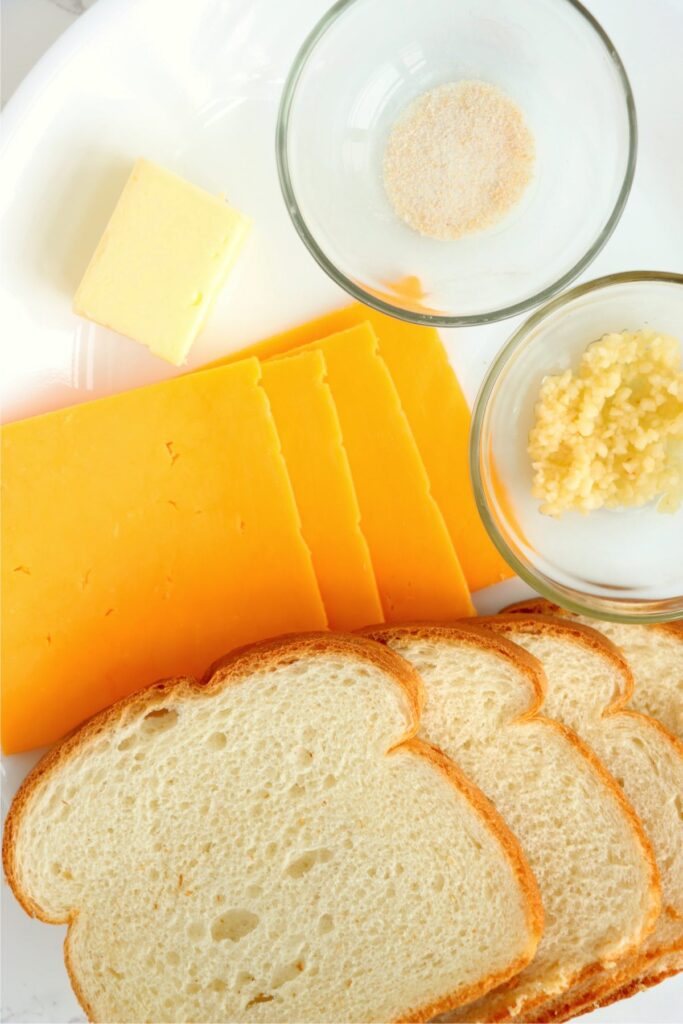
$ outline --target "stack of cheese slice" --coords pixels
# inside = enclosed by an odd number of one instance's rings
[[[436,332],[403,324],[357,306],[264,343],[251,352],[191,375],[12,424],[3,429],[4,495],[2,534],[3,612],[3,746],[9,753],[52,742],[97,710],[167,674],[197,674],[218,654],[261,638],[304,629],[355,629],[372,623],[451,618],[472,614],[470,591],[509,576],[478,518],[467,471],[469,411]]]

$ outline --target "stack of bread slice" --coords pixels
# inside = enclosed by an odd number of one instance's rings
[[[587,1009],[594,1005],[605,1005],[657,984],[683,969],[683,623],[627,624],[590,619],[571,613],[542,598],[513,605],[505,611],[526,621],[522,631],[515,629],[502,617],[488,621],[538,656],[545,645],[546,657],[542,659],[551,681],[548,712],[565,721],[570,721],[593,746],[619,780],[642,819],[653,842],[662,881],[664,908],[654,931],[637,957],[621,965],[614,975],[588,981],[582,990],[580,1005]],[[584,658],[589,647],[622,679],[614,681],[611,696],[607,693],[597,722],[581,716],[580,701],[573,708],[563,703],[561,689],[572,677],[571,665],[564,659],[557,634],[561,632],[566,640],[571,625]],[[551,622],[556,641],[530,639],[540,617]],[[567,1007],[562,1003],[546,1008],[542,1020],[567,1020]],[[547,646],[552,642],[556,649],[555,659],[564,665],[562,672],[549,674]],[[596,654],[584,680],[584,688],[595,684]],[[548,624],[541,630],[548,635]],[[572,689],[578,695],[580,686]]]
[[[329,633],[294,636],[249,647],[213,666],[202,681],[174,678],[117,703],[55,748],[32,772],[14,801],[4,835],[4,864],[12,889],[29,913],[50,922],[68,922],[66,962],[76,993],[93,1021],[428,1021],[561,1021],[679,971],[683,946],[683,747],[659,720],[629,706],[634,697],[676,719],[671,682],[647,675],[604,635],[542,605],[452,624],[382,625],[355,636]],[[645,627],[633,649],[671,643],[670,676],[680,667],[683,632]]]
[[[538,880],[546,915],[545,932],[534,960],[511,982],[448,1018],[460,1021],[521,1020],[533,1019],[550,999],[564,999],[582,980],[635,955],[660,915],[660,891],[652,847],[636,814],[618,785],[591,749],[568,727],[541,713],[548,685],[539,661],[520,658],[520,647],[508,645],[493,629],[482,635],[480,627],[418,626],[388,629],[374,634],[418,669],[427,689],[427,704],[423,720],[424,735],[454,757],[489,796],[520,839]]]

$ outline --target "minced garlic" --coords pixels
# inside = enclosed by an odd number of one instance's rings
[[[675,512],[683,497],[683,371],[679,344],[673,337],[646,331],[607,334],[584,350],[577,373],[571,370],[543,379],[535,412],[536,420],[529,436],[528,452],[533,466],[533,496],[541,501],[540,512],[554,517],[572,509],[585,512],[604,507],[641,506],[659,497],[657,508],[663,512]]]

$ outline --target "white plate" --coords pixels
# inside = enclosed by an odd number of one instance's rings
[[[2,399],[7,420],[165,378],[177,372],[131,341],[75,319],[70,308],[72,294],[133,159],[142,153],[213,191],[224,193],[255,220],[253,236],[190,359],[193,366],[346,301],[346,296],[323,274],[299,241],[281,201],[275,168],[274,130],[278,100],[286,71],[305,34],[329,4],[322,0],[99,0],[41,61],[10,102],[3,117],[3,148],[0,175],[0,257],[2,261]],[[640,0],[592,0],[591,7],[619,48],[634,86],[641,128],[640,155],[634,190],[620,226],[586,277],[623,269],[680,269],[683,265],[683,142],[679,128],[683,75],[677,44],[683,36],[683,0],[645,4]],[[62,968],[63,929],[32,922],[19,908],[2,881],[2,1020],[58,1023],[84,1020]],[[494,354],[516,324],[511,322],[443,334],[452,358],[470,400]],[[683,996],[683,977],[592,1016],[594,1021],[673,1023]],[[36,759],[33,753],[3,760],[3,814],[21,778]],[[516,580],[478,596],[480,609],[493,611],[528,591]]]

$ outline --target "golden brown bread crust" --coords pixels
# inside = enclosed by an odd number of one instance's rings
[[[569,618],[561,618],[554,614],[541,612],[528,613],[520,611],[515,613],[483,617],[478,620],[485,629],[499,630],[503,631],[511,626],[531,635],[552,635],[568,639],[610,660],[621,676],[622,682],[619,694],[605,710],[605,714],[612,714],[620,711],[632,697],[634,688],[634,681],[631,669],[620,648],[599,631]]]
[[[632,958],[642,943],[653,930],[661,909],[661,896],[658,871],[653,850],[639,818],[617,783],[599,759],[574,731],[554,720],[539,714],[548,688],[541,663],[525,650],[497,633],[490,623],[499,622],[501,617],[479,617],[475,626],[468,621],[445,624],[418,623],[385,627],[371,627],[360,632],[384,643],[406,636],[455,642],[482,646],[511,662],[523,670],[531,682],[534,698],[528,709],[515,720],[519,722],[534,719],[562,734],[571,745],[582,753],[602,782],[612,793],[628,818],[648,864],[650,879],[650,909],[639,933],[623,954],[623,958]],[[608,642],[603,646],[603,636],[594,630],[571,623],[568,628],[573,635],[578,635],[582,642],[606,651],[632,683],[631,674],[618,648]],[[597,961],[578,971],[571,984],[575,985],[603,971],[604,962]],[[552,630],[558,619],[550,616],[533,616],[533,626]],[[549,996],[541,995],[525,1003],[522,1019],[530,1011],[547,1003]],[[486,1015],[489,1022],[504,1022],[512,1020],[510,1010],[505,1009]],[[521,616],[511,615],[508,624],[519,625]],[[558,626],[564,627],[563,619]],[[622,706],[621,696],[617,703]]]
[[[630,979],[627,983],[620,983],[616,980],[604,991],[588,990],[580,1002],[552,1004],[546,1010],[524,1018],[524,1024],[560,1024],[597,1009],[631,997],[654,986],[679,973],[683,968],[683,959],[677,963],[672,963],[661,970],[657,970],[657,964],[653,964],[653,971]]]
[[[89,1021],[98,1021],[94,1007],[89,1004],[78,978],[71,952],[71,927],[78,914],[76,907],[64,918],[50,918],[23,888],[15,859],[16,841],[22,818],[40,782],[75,753],[79,752],[126,717],[163,706],[170,700],[203,699],[224,687],[241,681],[254,672],[271,669],[302,657],[336,654],[355,657],[380,669],[400,687],[407,702],[411,723],[405,734],[387,751],[388,756],[402,749],[412,752],[433,764],[485,819],[498,840],[526,896],[530,938],[527,951],[504,970],[483,978],[476,985],[464,986],[426,1006],[411,1008],[400,1019],[408,1024],[420,1024],[438,1014],[476,998],[518,973],[533,957],[543,929],[543,911],[535,879],[515,838],[484,796],[440,750],[414,738],[418,729],[424,698],[424,688],[420,677],[410,664],[385,646],[362,636],[324,633],[290,634],[235,650],[211,665],[201,682],[191,678],[181,677],[161,681],[120,701],[96,715],[47,753],[28,775],[15,796],[7,816],[3,840],[3,864],[6,877],[17,899],[27,913],[47,923],[68,924],[64,948],[65,964],[73,990]]]
[[[486,627],[497,630],[513,625],[525,632],[537,635],[544,633],[569,638],[609,658],[625,680],[619,694],[603,711],[603,717],[622,715],[635,719],[657,733],[659,738],[671,746],[675,755],[683,758],[683,744],[659,721],[626,706],[633,693],[633,676],[629,665],[620,649],[601,632],[571,619],[545,613],[527,613],[526,607],[557,608],[543,598],[536,602],[523,603],[513,606],[518,611],[479,619]],[[559,1022],[628,996],[617,994],[626,991],[629,995],[658,982],[649,980],[648,971],[665,957],[681,948],[680,937],[623,959],[617,968],[609,972],[601,971],[596,974],[589,989],[575,992],[573,1000],[570,992],[557,1006],[554,1000],[544,1013],[528,1018],[532,1024],[548,1021]],[[665,905],[661,911],[676,919],[680,919],[680,914],[672,907]],[[677,972],[673,969],[655,974],[659,981]]]
[[[511,979],[529,963],[533,957],[543,931],[544,915],[540,893],[534,876],[516,838],[510,831],[498,812],[485,795],[466,777],[458,766],[437,747],[417,738],[411,738],[398,747],[392,747],[390,754],[400,749],[411,751],[432,762],[467,799],[476,809],[499,840],[512,867],[519,884],[527,898],[527,923],[530,933],[530,940],[526,952],[504,970],[490,975],[475,985],[463,986],[446,998],[401,1016],[399,1024],[419,1024],[456,1007],[473,1001],[495,987]]]
[[[394,678],[402,687],[409,706],[412,722],[411,726],[404,735],[396,741],[395,747],[417,733],[425,698],[423,681],[411,665],[394,653],[371,642],[359,634],[316,632],[305,634],[291,634],[258,642],[235,650],[214,662],[205,673],[201,685],[214,688],[235,682],[256,671],[290,663],[300,657],[317,653],[332,654],[336,653],[345,654],[353,653],[359,658],[381,669]],[[282,646],[296,642],[296,653]],[[267,666],[262,664],[264,658],[268,659]]]
[[[463,643],[479,648],[483,648],[509,662],[517,669],[521,669],[527,678],[532,696],[529,706],[520,716],[521,721],[533,718],[543,705],[545,699],[547,686],[545,676],[538,661],[522,648],[478,625],[471,625],[469,620],[444,623],[430,623],[420,622],[391,626],[382,625],[364,628],[357,634],[373,639],[384,645],[388,644],[393,637],[399,638],[409,636]],[[477,618],[477,623],[485,620]]]
[[[502,609],[499,614],[504,615],[521,613],[528,614],[542,614],[555,615],[563,613],[563,609],[558,605],[545,598],[537,597],[532,597],[521,601],[512,603]]]
[[[544,911],[540,892],[537,882],[519,842],[489,798],[470,780],[456,763],[437,746],[416,737],[407,741],[401,746],[405,749],[414,750],[430,760],[468,800],[476,809],[499,840],[504,849],[522,890],[526,893],[528,899],[527,914],[527,923],[533,939],[534,952],[544,930]],[[533,955],[532,953],[525,962],[529,962]]]
[[[674,976],[683,970],[683,956],[675,963],[671,962],[665,969],[655,970],[651,973],[645,974],[634,979],[622,988],[611,992],[607,997],[603,998],[596,1004],[596,1008],[606,1006],[622,999],[628,998],[660,983],[670,977]]]
[[[512,603],[501,610],[502,615],[523,613],[528,614],[544,614],[570,618],[573,614],[559,605],[547,599],[539,597],[532,597],[525,600]],[[648,627],[652,629],[672,633],[683,641],[683,618],[675,621],[647,623]]]

